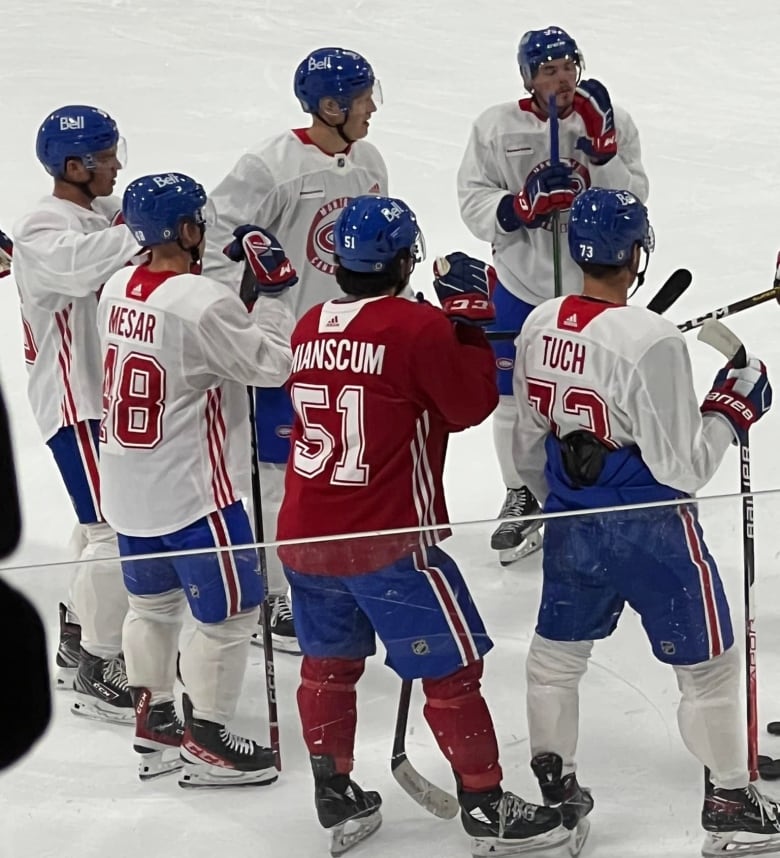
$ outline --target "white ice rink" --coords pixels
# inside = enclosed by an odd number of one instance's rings
[[[431,257],[457,249],[488,256],[459,220],[454,179],[472,120],[487,106],[523,95],[514,55],[523,31],[556,23],[575,36],[586,59],[586,76],[601,79],[638,124],[651,188],[649,208],[658,241],[641,304],[677,266],[692,269],[694,284],[668,315],[679,321],[771,287],[780,236],[780,113],[778,105],[780,6],[765,0],[691,2],[611,0],[530,4],[500,0],[346,0],[338,5],[314,0],[67,0],[2,0],[0,224],[6,230],[51,187],[33,152],[36,128],[47,113],[64,103],[90,103],[110,111],[127,139],[130,159],[117,190],[144,172],[185,171],[211,189],[247,146],[281,129],[307,124],[291,92],[292,70],[309,50],[332,43],[367,55],[382,82],[385,104],[373,118],[370,136],[388,162],[391,191],[417,210]],[[259,858],[327,856],[326,839],[314,815],[311,778],[294,707],[298,660],[277,655],[284,770],[278,784],[262,790],[185,792],[170,778],[143,785],[137,779],[130,729],[98,725],[69,715],[70,694],[57,694],[55,718],[47,736],[21,764],[0,776],[0,858]],[[582,690],[580,774],[597,800],[584,858],[680,858],[699,854],[701,773],[676,733],[677,692],[673,672],[654,662],[635,617],[627,613],[615,637],[598,645]],[[493,523],[463,527],[448,545],[467,576],[496,647],[486,660],[485,691],[499,734],[506,786],[530,798],[538,794],[528,764],[523,665],[538,602],[539,556],[502,570],[486,548]],[[468,854],[468,842],[458,822],[441,822],[425,814],[395,785],[388,766],[399,681],[375,659],[360,684],[356,780],[383,793],[385,825],[353,856],[442,858]],[[63,561],[74,516],[49,452],[41,441],[26,399],[18,308],[13,281],[0,279],[0,373],[12,417],[25,523],[24,544],[6,566]],[[759,696],[762,752],[780,756],[780,740],[764,736],[763,723],[780,715],[780,493],[757,498]],[[451,516],[458,523],[495,517],[503,495],[487,423],[451,441],[447,477]],[[701,519],[729,592],[737,638],[742,634],[740,504],[732,498],[702,504]],[[766,363],[780,386],[780,308],[773,301],[733,318],[733,328]],[[13,570],[6,577],[34,598],[56,642],[56,606],[66,587],[68,569]],[[777,411],[753,432],[753,483],[758,492],[780,487]],[[416,766],[448,789],[452,779],[424,724],[418,697],[413,698],[408,751]],[[262,739],[267,735],[260,651],[254,650],[235,728]],[[703,395],[722,359],[690,337],[697,384]],[[730,453],[704,495],[722,495],[738,491],[736,453]],[[428,265],[417,272],[415,287],[428,289]]]

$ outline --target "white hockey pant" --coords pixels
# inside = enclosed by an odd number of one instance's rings
[[[76,615],[81,626],[81,646],[91,654],[106,659],[116,657],[122,648],[122,626],[128,607],[127,593],[124,586],[115,532],[105,523],[80,525],[80,553],[69,591],[69,605]]]

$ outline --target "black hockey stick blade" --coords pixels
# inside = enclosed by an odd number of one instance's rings
[[[773,735],[780,735],[780,721],[772,721],[767,723],[767,732]]]
[[[410,797],[428,812],[440,818],[451,819],[458,815],[460,808],[457,799],[452,795],[429,781],[416,770],[408,760],[405,749],[405,738],[412,683],[409,679],[402,683],[401,693],[399,701],[391,763],[392,774],[399,785]]]
[[[666,312],[679,298],[688,288],[692,281],[692,275],[689,270],[680,268],[674,271],[647,305],[647,309],[655,313],[662,314]]]
[[[780,759],[774,759],[768,756],[762,755],[758,755],[758,772],[760,777],[765,780],[776,780],[780,779]]]

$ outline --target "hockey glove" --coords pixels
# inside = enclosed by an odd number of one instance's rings
[[[233,231],[234,241],[222,250],[226,256],[236,262],[245,261],[253,274],[256,284],[255,299],[259,294],[270,295],[278,295],[298,282],[297,274],[280,243],[270,232],[254,225],[242,225]]]
[[[554,212],[568,210],[571,206],[577,194],[577,185],[572,178],[572,168],[564,164],[553,165],[548,160],[536,166],[527,178],[523,190],[514,197],[513,204],[514,213],[524,226],[531,228],[543,226]]]
[[[13,253],[13,244],[12,239],[0,229],[0,278],[10,274],[11,266],[11,260]]]
[[[701,406],[702,413],[716,413],[726,418],[732,426],[737,440],[741,443],[746,442],[749,429],[770,409],[772,402],[772,388],[768,378],[765,364],[755,357],[749,357],[745,368],[735,368],[729,363],[716,375],[711,391],[707,394]]]
[[[460,252],[455,252],[435,260],[433,268],[434,272],[434,288],[444,311],[452,321],[470,325],[484,326],[495,322],[495,307],[492,301],[492,294],[497,281],[495,269],[490,265]]]
[[[578,138],[576,148],[584,152],[594,165],[604,165],[617,154],[617,143],[612,104],[609,94],[605,86],[596,79],[581,81],[576,90],[573,102],[574,111],[580,115],[583,120],[587,136]]]

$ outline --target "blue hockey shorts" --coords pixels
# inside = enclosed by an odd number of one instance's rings
[[[80,421],[81,422],[62,428],[46,442],[53,455],[66,487],[80,524],[92,524],[104,521],[100,509],[100,496],[98,442],[99,420]]]
[[[488,332],[493,331],[509,331],[518,334],[534,306],[518,298],[506,289],[499,281],[494,289],[493,300],[496,310],[496,321],[484,329]],[[512,380],[515,356],[514,337],[505,339],[490,341],[495,357],[498,387],[500,395],[513,395]]]

